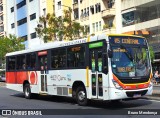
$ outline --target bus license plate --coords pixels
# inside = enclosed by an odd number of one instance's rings
[[[136,98],[141,97],[141,94],[134,94],[134,96],[132,97]]]

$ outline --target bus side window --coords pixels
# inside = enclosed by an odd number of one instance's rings
[[[51,68],[55,69],[60,68],[65,68],[66,66],[66,49],[64,48],[60,48],[62,49],[54,50],[56,49],[51,50]]]
[[[102,69],[103,73],[107,74],[108,72],[108,58],[107,54],[103,54],[103,71]]]
[[[83,46],[76,46],[74,47],[68,48],[67,51],[67,66],[70,67],[83,67],[85,64],[85,47]]]
[[[31,70],[35,69],[36,63],[36,54],[34,53],[29,53],[31,54],[27,54],[26,57],[26,69]]]
[[[8,57],[8,70],[10,71],[11,70],[15,70],[15,66],[16,58],[14,57]]]

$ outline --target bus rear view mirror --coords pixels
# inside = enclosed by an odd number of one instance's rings
[[[111,58],[113,57],[113,53],[111,49],[108,49],[108,57]]]

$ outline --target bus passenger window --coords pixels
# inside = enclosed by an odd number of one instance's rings
[[[64,48],[56,50],[55,49],[51,51],[51,68],[56,68],[54,69],[61,68],[65,68],[66,66],[66,49]]]
[[[85,63],[85,48],[82,46],[78,46],[69,48],[68,47],[67,54],[68,52],[67,57],[67,66],[70,67],[83,67]]]
[[[8,57],[8,70],[15,70],[15,66],[16,58],[14,57]]]
[[[16,67],[17,70],[23,70],[27,67],[25,67],[26,64],[25,55],[19,55],[21,56],[17,56],[17,60]]]
[[[31,70],[35,69],[36,63],[36,54],[34,53],[29,53],[31,54],[27,54],[26,57],[26,69]]]

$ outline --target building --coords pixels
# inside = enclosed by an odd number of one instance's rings
[[[6,0],[0,0],[0,36],[5,36],[6,34],[6,8],[5,10],[6,6]]]
[[[156,69],[160,70],[160,0],[121,0],[121,6],[122,22],[122,26],[121,33],[131,34],[140,35],[146,37],[148,41],[150,46],[152,46],[155,53],[155,58],[154,62],[155,62],[153,65],[154,69]]]
[[[62,11],[67,10],[69,10],[72,6],[72,0],[55,0],[55,13],[56,17],[64,16],[63,15],[64,12]]]
[[[30,48],[41,44],[42,42],[43,44],[43,40],[39,39],[36,33],[35,29],[37,26],[39,21],[39,17],[48,13],[53,13],[54,9],[54,0],[6,0],[6,4],[7,16],[6,15],[7,21],[7,35],[12,34],[16,35],[17,37],[21,37],[25,39],[25,44],[26,48]]]
[[[74,20],[84,26],[87,27],[90,35],[93,34],[99,34],[103,32],[110,33],[116,33],[116,5],[115,0],[72,0],[73,7],[72,5],[73,13],[73,20]]]

